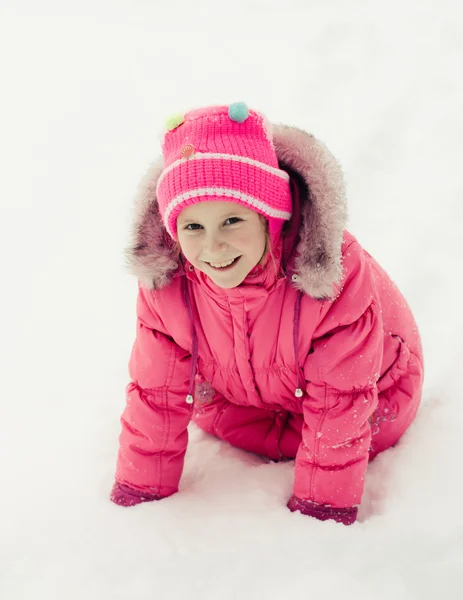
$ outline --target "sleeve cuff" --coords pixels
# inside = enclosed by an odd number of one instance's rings
[[[308,500],[303,500],[294,496],[292,496],[287,505],[290,511],[293,512],[298,511],[305,515],[314,517],[319,520],[323,521],[327,520],[331,520],[348,525],[353,524],[356,520],[358,511],[357,507],[341,508],[332,507],[318,504]]]
[[[111,491],[110,500],[116,504],[127,507],[130,506],[134,506],[143,502],[158,500],[163,498],[157,494],[152,494],[131,488],[129,486],[116,482],[115,482]]]

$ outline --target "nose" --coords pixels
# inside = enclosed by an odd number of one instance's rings
[[[206,236],[204,249],[208,256],[214,257],[218,256],[226,251],[227,247],[226,243],[221,236],[214,233]]]

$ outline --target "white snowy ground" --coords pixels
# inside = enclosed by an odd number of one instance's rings
[[[260,599],[313,598],[317,600],[461,599],[463,595],[463,412],[460,380],[463,369],[462,252],[463,16],[458,2],[278,0],[236,2],[163,0],[30,2],[2,0],[0,7],[0,215],[2,384],[0,430],[0,599],[37,599]],[[206,436],[193,427],[180,494],[165,501],[123,510],[108,501],[115,463],[128,360],[134,332],[136,282],[123,270],[123,250],[129,238],[131,203],[138,180],[159,151],[159,133],[166,115],[203,104],[244,100],[274,120],[306,128],[325,141],[340,160],[347,175],[351,230],[396,280],[410,302],[422,331],[427,371],[423,406],[415,424],[398,447],[384,454],[370,467],[359,522],[350,528],[289,513],[285,506],[292,487],[293,464],[268,464]]]

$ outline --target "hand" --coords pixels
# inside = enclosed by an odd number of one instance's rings
[[[161,496],[155,494],[151,494],[130,488],[129,486],[115,482],[111,491],[110,498],[111,501],[120,506],[130,507],[145,502],[161,499]]]
[[[331,520],[348,525],[352,524],[356,521],[358,508],[357,507],[341,508],[337,508],[315,503],[309,500],[303,500],[294,496],[292,496],[287,505],[291,512],[298,511],[305,515],[314,517],[322,521]]]

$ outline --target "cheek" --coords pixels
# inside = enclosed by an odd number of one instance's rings
[[[229,240],[232,244],[247,250],[247,251],[259,248],[265,244],[265,235],[262,231],[254,229],[249,230],[237,233],[234,237],[233,240]]]
[[[242,238],[240,241],[240,247],[250,256],[257,256],[260,258],[265,249],[266,243],[266,238],[264,233],[255,230],[252,234]]]
[[[179,243],[181,250],[185,257],[189,260],[195,256],[196,252],[196,248],[197,244],[196,244],[194,239],[189,238],[185,237],[186,238],[179,237]]]

